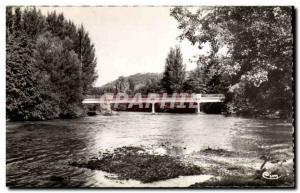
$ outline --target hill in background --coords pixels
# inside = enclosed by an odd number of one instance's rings
[[[90,94],[102,94],[105,92],[125,92],[131,94],[137,93],[138,92],[142,93],[155,92],[159,90],[160,89],[159,84],[160,80],[161,82],[162,74],[160,73],[139,73],[132,75],[124,77],[125,76],[120,76],[119,78],[104,85],[100,87],[95,87],[92,89]]]

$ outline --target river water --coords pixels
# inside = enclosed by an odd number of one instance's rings
[[[104,151],[126,146],[141,146],[146,148],[151,152],[161,154],[167,154],[178,157],[185,161],[189,161],[204,168],[218,168],[218,175],[235,172],[231,169],[226,170],[223,166],[243,167],[250,170],[259,168],[263,161],[260,157],[265,153],[276,153],[283,154],[288,164],[292,166],[293,152],[293,128],[292,124],[280,121],[242,118],[219,115],[197,114],[172,114],[164,113],[152,115],[148,113],[134,112],[122,112],[117,116],[93,116],[70,120],[59,120],[35,122],[7,122],[6,132],[7,150],[6,156],[7,183],[8,187],[100,187],[143,186],[173,187],[178,186],[188,186],[196,182],[207,180],[214,174],[210,171],[206,175],[183,177],[144,185],[136,180],[125,180],[121,181],[114,178],[115,174],[110,174],[100,171],[94,171],[87,169],[69,166],[70,161],[79,160],[98,155],[99,151]],[[204,149],[220,149],[236,154],[228,155],[203,154]],[[55,177],[64,179],[55,179]]]

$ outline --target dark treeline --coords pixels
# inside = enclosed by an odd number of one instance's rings
[[[79,116],[83,111],[81,104],[83,97],[91,87],[96,77],[95,71],[96,61],[94,47],[88,35],[83,26],[78,27],[71,21],[64,18],[63,14],[58,14],[55,12],[50,13],[46,16],[43,16],[40,11],[33,7],[31,8],[7,7],[6,12],[6,98],[6,111],[7,119],[12,120],[40,120],[58,118],[67,118]]]

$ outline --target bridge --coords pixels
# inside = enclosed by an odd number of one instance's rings
[[[134,104],[138,104],[142,103],[151,104],[152,108],[152,113],[155,113],[155,104],[160,103],[178,103],[183,104],[185,103],[196,104],[197,112],[198,113],[200,113],[200,104],[203,103],[219,103],[224,101],[225,97],[223,94],[185,94],[171,95],[149,94],[148,96],[136,95],[133,97],[123,93],[117,95],[107,94],[99,96],[86,96],[88,97],[81,102],[84,104],[129,104],[127,103]]]

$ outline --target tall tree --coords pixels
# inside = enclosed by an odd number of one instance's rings
[[[58,112],[57,112],[60,117],[71,117],[76,116],[77,107],[80,103],[83,98],[82,93],[82,87],[79,74],[80,74],[80,63],[77,54],[71,49],[72,43],[69,37],[62,41],[57,37],[53,37],[50,33],[46,33],[38,38],[37,45],[37,49],[35,53],[36,63],[38,68],[40,72],[48,77],[46,81],[48,82],[47,87],[51,84],[50,89],[48,92],[52,94],[48,99],[50,99],[51,103],[59,108]]]
[[[183,65],[183,60],[181,52],[180,47],[176,46],[175,48],[171,48],[165,63],[165,69],[163,73],[163,77],[161,81],[161,85],[164,90],[169,94],[175,92],[181,92],[182,90],[185,79],[185,65]]]
[[[22,21],[22,28],[23,30],[28,36],[30,38],[34,41],[36,41],[38,35],[44,32],[45,28],[45,19],[41,12],[34,7],[30,8],[25,8],[25,9],[22,15],[23,16]]]
[[[13,22],[13,32],[15,36],[19,36],[21,34],[22,30],[22,20],[21,11],[20,7],[16,7],[14,10],[15,13],[13,19],[14,17]]]
[[[11,120],[34,120],[51,119],[61,117],[77,117],[82,111],[81,101],[87,89],[91,87],[96,77],[94,68],[96,64],[93,45],[90,40],[88,33],[84,31],[83,36],[82,44],[78,44],[79,40],[78,30],[73,22],[65,20],[63,14],[50,13],[47,17],[43,16],[40,11],[33,7],[27,7],[23,9],[19,7],[7,7],[6,14],[6,25],[7,29],[6,34],[7,38],[6,47],[7,60],[6,65],[7,114],[7,118]],[[81,46],[82,50],[80,57],[77,51],[79,50],[77,46]]]
[[[206,8],[193,13],[186,9],[178,7],[172,10],[171,15],[179,22],[179,28],[183,30],[181,37],[189,40],[194,44],[198,43],[200,47],[207,42],[211,45],[211,53],[208,59],[215,61],[208,68],[213,75],[216,81],[212,79],[208,81],[217,83],[215,86],[222,84],[225,93],[237,90],[232,88],[244,87],[238,90],[243,94],[238,93],[239,97],[233,97],[233,99],[247,100],[255,110],[275,112],[279,111],[282,116],[290,116],[292,112],[292,50],[293,46],[292,23],[292,7],[216,7]],[[240,104],[237,100],[234,104]],[[244,109],[238,107],[236,109]]]
[[[32,57],[32,53],[30,48],[30,44],[26,36],[18,33],[18,37],[7,40],[6,57],[6,114],[8,119],[13,120],[34,120],[43,119],[43,107],[42,102],[38,88],[38,80],[36,72],[34,66],[34,61]]]
[[[86,93],[91,87],[93,83],[96,79],[97,77],[95,69],[96,65],[95,49],[93,44],[92,44],[90,40],[89,35],[85,30],[83,26],[82,26],[78,29],[77,33],[77,37],[75,41],[74,39],[75,49],[76,53],[78,54],[81,66],[82,72],[81,76],[83,80],[83,92]]]
[[[12,34],[13,30],[13,17],[12,8],[11,6],[7,6],[6,9],[6,38],[8,42],[8,38],[10,38]]]

